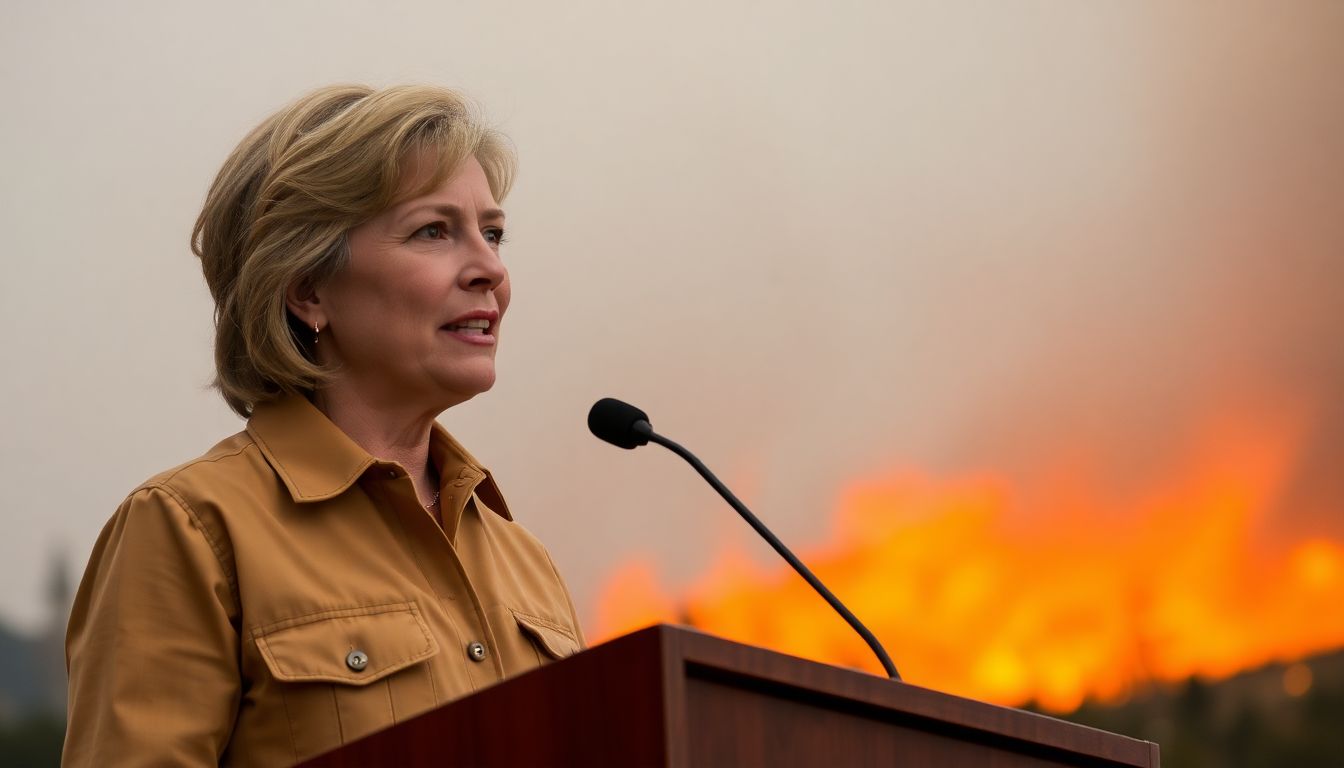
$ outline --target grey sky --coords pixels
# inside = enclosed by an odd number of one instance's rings
[[[322,83],[428,81],[460,88],[479,100],[520,149],[521,175],[508,201],[514,291],[495,390],[442,419],[498,475],[517,517],[549,544],[585,612],[613,563],[637,552],[657,557],[674,585],[703,568],[721,539],[746,531],[673,456],[623,452],[595,442],[582,425],[588,404],[609,393],[645,406],[660,430],[692,446],[789,540],[804,543],[827,528],[826,508],[847,479],[890,466],[1026,469],[1035,455],[1081,433],[1122,477],[1149,473],[1187,423],[1208,407],[1245,398],[1304,405],[1317,427],[1304,451],[1303,498],[1341,500],[1344,354],[1338,331],[1344,264],[1344,3],[1063,2],[941,3],[447,3],[330,1],[321,3],[12,3],[0,24],[0,219],[3,457],[0,615],[29,627],[40,621],[45,558],[62,546],[80,570],[102,523],[142,478],[195,456],[242,425],[209,389],[211,304],[186,240],[208,183],[231,147],[268,112]],[[1319,502],[1283,524],[1344,534]]]

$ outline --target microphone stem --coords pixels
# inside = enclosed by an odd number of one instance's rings
[[[877,639],[810,570],[695,456],[679,444],[656,433],[647,422],[639,421],[632,427],[650,440],[676,453],[691,465],[739,514],[763,538],[826,600],[865,641],[878,658],[890,678],[897,681],[901,679],[896,667]]]

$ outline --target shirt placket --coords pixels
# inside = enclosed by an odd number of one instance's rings
[[[466,672],[474,687],[480,688],[503,679],[504,671],[495,639],[478,592],[448,533],[436,523],[431,514],[420,504],[413,483],[402,467],[394,463],[380,462],[371,469],[381,481],[374,484],[376,492],[397,516],[407,533],[407,543],[412,549],[408,564],[413,563],[429,590],[438,597],[438,605],[452,614],[449,619],[462,634],[461,642],[444,642],[445,649],[466,661]],[[461,475],[442,489],[440,502],[446,527],[454,531],[472,491],[484,475],[477,473],[473,476]]]

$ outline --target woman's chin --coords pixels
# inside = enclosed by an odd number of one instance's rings
[[[449,400],[451,405],[463,402],[488,391],[493,387],[496,379],[493,364],[488,370],[470,371],[455,370],[451,376],[439,377],[436,382],[438,390]]]

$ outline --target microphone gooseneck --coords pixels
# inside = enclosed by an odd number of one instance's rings
[[[604,441],[620,447],[630,449],[652,442],[665,447],[688,462],[778,554],[788,562],[865,641],[875,654],[890,678],[899,681],[901,677],[892,661],[878,640],[830,590],[691,452],[677,443],[653,431],[647,414],[633,406],[612,398],[604,398],[596,403],[589,412],[588,423],[593,434]]]

